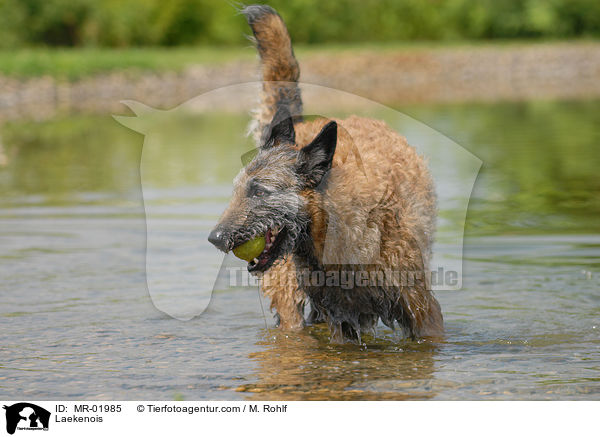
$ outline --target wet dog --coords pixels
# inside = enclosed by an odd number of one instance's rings
[[[442,334],[443,324],[440,306],[432,294],[427,278],[435,229],[436,201],[433,183],[425,162],[406,141],[383,122],[354,116],[344,119],[303,120],[301,94],[298,83],[300,72],[287,29],[281,17],[270,6],[247,6],[243,11],[252,30],[261,61],[263,86],[260,105],[256,112],[252,130],[258,146],[258,153],[235,178],[233,194],[230,204],[209,236],[209,241],[221,250],[227,252],[258,236],[265,237],[265,250],[248,263],[248,271],[261,277],[261,290],[269,297],[282,329],[298,329],[309,323],[323,321],[328,323],[334,340],[360,339],[361,333],[372,331],[380,319],[387,327],[400,327],[409,338]],[[305,320],[304,311],[307,302],[311,308],[310,316]]]

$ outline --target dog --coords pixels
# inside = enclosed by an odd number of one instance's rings
[[[344,119],[303,120],[301,94],[298,83],[300,71],[286,26],[277,12],[267,5],[252,5],[242,10],[253,32],[253,39],[261,60],[262,80],[261,102],[250,127],[258,146],[258,153],[235,177],[232,199],[209,237],[209,241],[225,253],[258,236],[264,236],[266,244],[261,254],[248,263],[249,272],[260,277],[261,291],[270,299],[281,329],[300,329],[310,323],[326,322],[330,328],[332,341],[361,341],[361,334],[373,332],[379,320],[392,329],[400,328],[405,336],[412,339],[440,336],[443,331],[443,319],[440,306],[431,292],[428,277],[436,217],[436,199],[433,182],[425,162],[407,142],[383,122],[354,116]],[[312,308],[307,318],[304,314],[307,303]]]

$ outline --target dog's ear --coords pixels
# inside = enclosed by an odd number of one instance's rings
[[[262,143],[262,148],[270,148],[278,145],[287,143],[294,144],[295,142],[295,133],[292,116],[287,108],[282,106],[283,107],[279,107],[272,121],[265,132],[265,139]]]
[[[336,149],[337,139],[337,124],[334,120],[325,125],[312,142],[300,150],[298,159],[297,170],[298,175],[305,181],[307,187],[312,188],[316,187],[331,168],[333,157]]]

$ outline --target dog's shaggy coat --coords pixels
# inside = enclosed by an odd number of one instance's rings
[[[441,335],[443,328],[440,306],[429,289],[428,272],[435,225],[436,202],[432,180],[424,161],[406,141],[383,122],[354,116],[344,119],[303,121],[300,91],[298,87],[299,69],[287,30],[280,16],[268,6],[249,6],[242,11],[250,24],[262,63],[263,91],[260,106],[256,113],[253,130],[260,152],[237,176],[232,201],[209,239],[218,247],[227,251],[257,235],[276,235],[274,249],[248,268],[262,275],[262,290],[278,314],[280,328],[297,329],[305,326],[304,307],[308,301],[312,309],[308,322],[326,321],[329,325],[334,339],[359,338],[362,332],[371,331],[379,320],[391,327],[399,326],[410,338]],[[352,287],[322,280],[331,273],[353,277]],[[364,278],[377,278],[375,283]]]

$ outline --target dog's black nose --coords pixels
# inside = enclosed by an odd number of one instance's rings
[[[216,228],[211,231],[211,232],[207,240],[217,248],[224,252],[228,251],[227,237],[224,231],[220,229]]]

